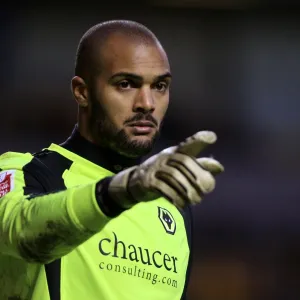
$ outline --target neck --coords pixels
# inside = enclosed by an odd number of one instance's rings
[[[127,157],[116,152],[108,148],[102,147],[94,143],[92,138],[85,134],[86,131],[83,128],[76,125],[71,135],[61,146],[70,151],[71,151],[80,156],[114,173],[116,173],[122,170],[141,163],[142,158],[137,158]]]

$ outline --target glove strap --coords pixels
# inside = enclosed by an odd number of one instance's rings
[[[128,189],[128,185],[130,178],[132,174],[136,168],[136,166],[129,168],[113,176],[108,187],[108,193],[121,208],[127,209],[131,207],[138,202],[135,199],[131,194]]]

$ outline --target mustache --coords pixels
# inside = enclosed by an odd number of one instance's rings
[[[152,115],[148,113],[149,114],[145,114],[141,112],[138,113],[132,117],[126,120],[124,123],[125,124],[133,122],[142,121],[149,121],[156,125],[157,126],[158,126],[158,122],[157,121]]]

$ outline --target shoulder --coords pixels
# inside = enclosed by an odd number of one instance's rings
[[[45,149],[41,151],[33,154],[32,153],[33,158],[28,164],[23,167],[23,172],[26,174],[30,174],[30,176],[35,178],[43,187],[45,191],[49,192],[52,191],[56,191],[65,189],[64,181],[62,177],[65,170],[69,169],[73,162],[57,152]]]
[[[9,169],[22,170],[24,166],[31,162],[31,161],[33,158],[32,154],[28,153],[12,152],[7,152],[1,155],[0,156],[0,170],[7,170]]]
[[[62,170],[69,169],[73,162],[61,154],[55,151],[52,151],[48,149],[45,149],[41,151],[33,154],[34,159],[33,160],[34,165],[38,165],[43,168],[46,168],[50,170],[54,173],[61,173]]]
[[[25,186],[26,194],[36,190],[43,192],[57,190],[61,190],[65,188],[62,176],[65,170],[70,168],[72,163],[73,162],[56,152],[45,149],[36,153],[27,153],[9,152],[5,153],[0,156],[0,173],[10,172],[17,173],[17,176],[20,177],[20,182]]]
[[[6,170],[10,169],[19,170],[26,172],[33,173],[39,172],[46,169],[50,170],[54,173],[63,169],[66,169],[70,167],[73,162],[62,155],[54,151],[52,151],[45,149],[35,153],[6,152],[0,156],[0,170]]]

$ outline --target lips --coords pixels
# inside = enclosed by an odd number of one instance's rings
[[[134,127],[155,127],[153,123],[149,121],[136,121],[138,122],[130,123],[129,126]]]
[[[132,129],[134,134],[139,135],[146,135],[152,132],[155,126],[152,122],[148,121],[138,121],[136,122],[130,123],[129,125]]]

